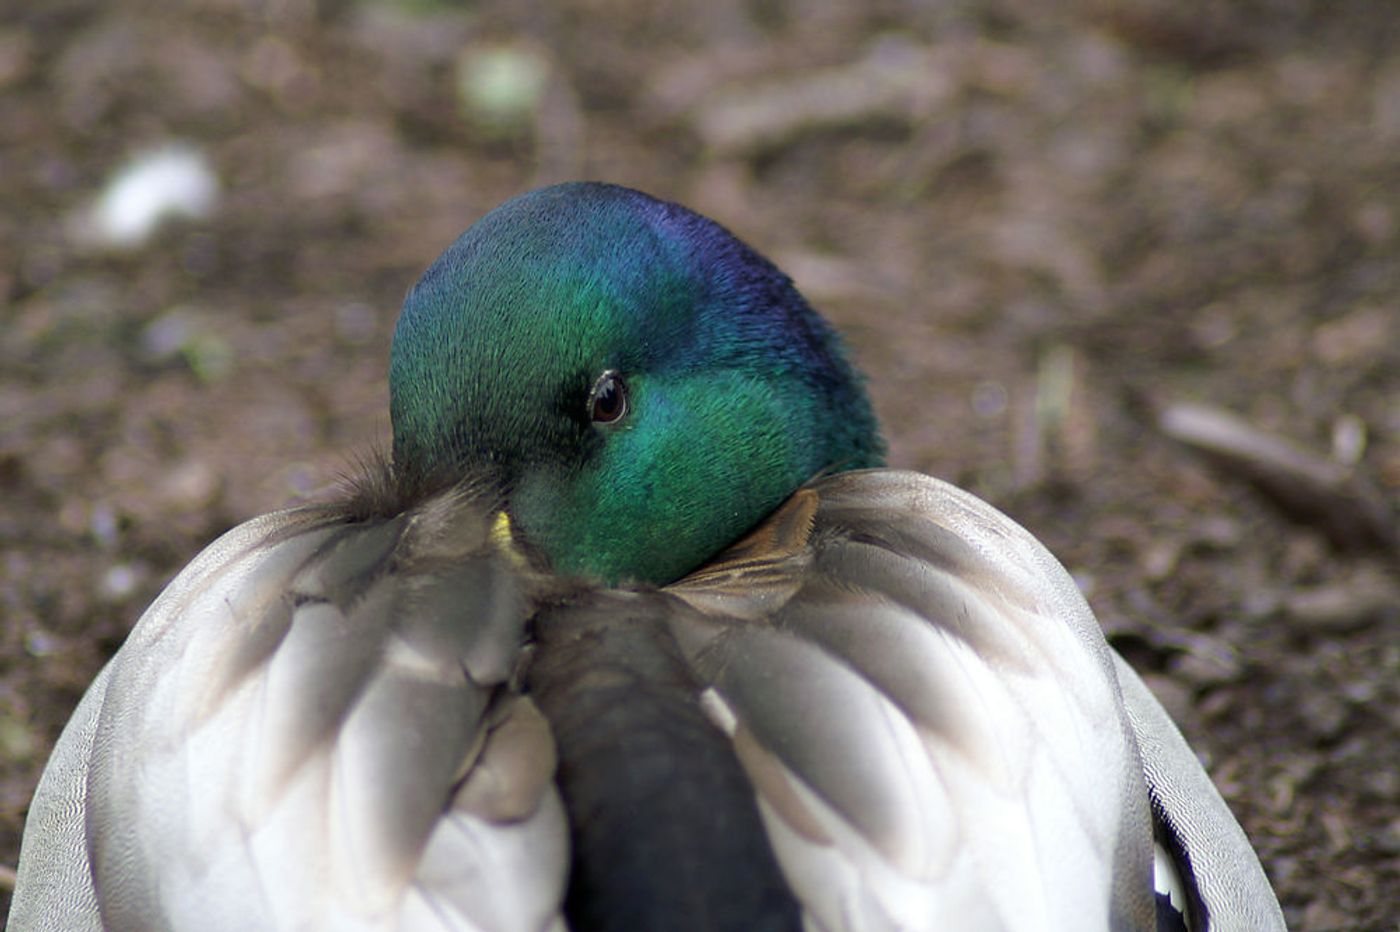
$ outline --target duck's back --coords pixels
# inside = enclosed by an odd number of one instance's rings
[[[1152,884],[1154,812],[1181,862],[1197,917],[1219,928],[1282,928],[1279,910],[1248,843],[1161,708],[1107,644],[1067,572],[1015,522],[955,487],[911,473],[868,470],[815,481],[711,566],[663,590],[540,589],[492,541],[488,511],[461,494],[442,495],[399,515],[359,521],[332,509],[291,512],[248,523],[214,544],[163,593],[85,698],[51,760],[29,821],[12,929],[144,928],[607,929],[1153,929],[1157,922]]]
[[[732,739],[752,781],[780,864],[809,911],[823,928],[1148,928],[1152,925],[1150,811],[1132,734],[1121,709],[1111,653],[1068,576],[1028,534],[980,501],[948,485],[910,473],[871,471],[837,475],[808,487],[761,531],[710,570],[671,589],[697,611],[674,617],[672,628],[707,689],[702,702]]]

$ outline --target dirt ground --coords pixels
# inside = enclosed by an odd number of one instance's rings
[[[1257,846],[1294,929],[1400,929],[1400,590],[1393,505],[1400,491],[1400,57],[1400,5],[1361,0],[950,0],[942,3],[751,0],[433,3],[429,0],[192,0],[178,5],[122,0],[6,1],[0,8],[0,767],[0,864],[14,865],[25,808],[49,748],[89,680],[170,576],[229,524],[321,491],[387,432],[385,359],[403,290],[442,247],[489,206],[537,184],[581,176],[630,184],[710,213],[779,262],[852,339],[887,427],[894,462],[963,483],[1027,524],[1076,574],[1110,634],[1178,718]],[[204,154],[220,183],[219,207],[202,219],[171,222],[143,245],[101,246],[81,223],[112,174],[142,150],[177,140]],[[1233,412],[1244,453],[1204,458],[1177,416],[1189,402]],[[1275,447],[1255,429],[1311,452]]]

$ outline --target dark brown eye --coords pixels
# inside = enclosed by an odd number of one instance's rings
[[[599,376],[590,394],[589,402],[591,420],[596,423],[613,423],[624,417],[629,410],[626,384],[616,371],[608,370]]]

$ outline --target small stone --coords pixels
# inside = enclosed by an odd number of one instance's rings
[[[1308,627],[1334,631],[1354,630],[1365,626],[1384,613],[1395,610],[1400,603],[1400,587],[1389,573],[1374,566],[1364,565],[1342,579],[1319,586],[1296,590],[1286,598],[1285,607],[1290,616]]]
[[[0,32],[0,89],[17,83],[29,72],[35,60],[33,39],[24,29],[6,29]]]
[[[1387,854],[1400,854],[1400,818],[1397,818],[1378,831],[1374,838],[1375,845]]]
[[[147,324],[142,332],[141,346],[148,359],[154,362],[163,362],[178,355],[186,344],[191,340],[196,328],[194,317],[188,309],[183,307],[176,307],[161,314]]]
[[[1009,404],[1009,396],[1006,388],[1000,381],[985,380],[978,383],[972,390],[970,401],[971,408],[979,417],[990,420],[999,418],[1005,415]]]
[[[464,108],[475,125],[491,134],[510,136],[531,128],[542,103],[550,75],[550,64],[540,53],[514,44],[471,48],[463,52],[457,62],[457,91]]]
[[[109,568],[104,574],[100,584],[101,595],[111,601],[120,602],[129,597],[138,587],[144,574],[135,566],[131,564],[119,564]]]
[[[31,656],[40,658],[52,655],[61,649],[62,641],[50,633],[41,629],[31,629],[27,634],[25,640],[25,649]]]
[[[141,345],[148,359],[154,363],[165,363],[182,356],[191,371],[203,382],[214,382],[226,377],[233,369],[235,359],[234,348],[217,328],[217,324],[197,311],[187,307],[175,307],[162,314],[149,323],[142,332]]]
[[[1201,644],[1178,658],[1172,666],[1172,674],[1198,687],[1208,687],[1233,682],[1240,678],[1243,668],[1238,656],[1224,644],[1208,648]]]
[[[89,520],[89,530],[94,540],[104,549],[111,549],[116,545],[119,532],[119,525],[116,513],[110,504],[103,502],[99,502],[92,505]]]
[[[1164,580],[1174,572],[1178,564],[1182,549],[1180,542],[1169,538],[1162,538],[1152,541],[1147,547],[1142,558],[1143,571],[1147,580],[1157,582]]]
[[[1400,799],[1400,775],[1393,770],[1387,768],[1375,769],[1367,774],[1364,780],[1367,789],[1372,796],[1381,801],[1390,803]],[[1400,818],[1389,827],[1396,832],[1396,837],[1400,839]]]
[[[0,717],[0,756],[9,761],[24,761],[30,759],[41,744],[30,728],[25,723],[6,715]]]
[[[369,343],[374,337],[377,323],[374,311],[369,305],[361,302],[350,302],[337,308],[334,319],[337,335],[348,344],[361,345]]]
[[[1332,426],[1332,457],[1347,466],[1356,466],[1361,460],[1367,447],[1367,428],[1364,420],[1354,414],[1344,414],[1336,419]]]
[[[1313,929],[1344,929],[1352,927],[1352,917],[1327,900],[1319,898],[1309,903],[1303,913],[1302,928]]]
[[[1350,710],[1346,703],[1339,698],[1328,693],[1312,691],[1303,693],[1299,698],[1298,711],[1312,734],[1318,738],[1327,739],[1334,738],[1341,733],[1350,716]]]
[[[214,498],[218,485],[218,479],[215,471],[202,461],[191,459],[178,464],[166,474],[162,486],[165,500],[178,510],[193,510],[209,504]]]

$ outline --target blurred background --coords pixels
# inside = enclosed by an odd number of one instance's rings
[[[387,433],[385,358],[398,303],[415,276],[463,228],[499,201],[538,184],[583,177],[629,184],[710,214],[779,263],[850,338],[888,430],[893,462],[962,483],[1024,522],[1071,568],[1110,634],[1180,722],[1259,849],[1294,929],[1396,929],[1400,916],[1400,600],[1394,504],[1400,493],[1400,57],[1400,5],[1363,0],[1021,0],[434,2],[430,0],[48,0],[0,2],[0,866],[14,867],[24,812],[48,750],[86,685],[165,581],[229,524],[324,491]]]

